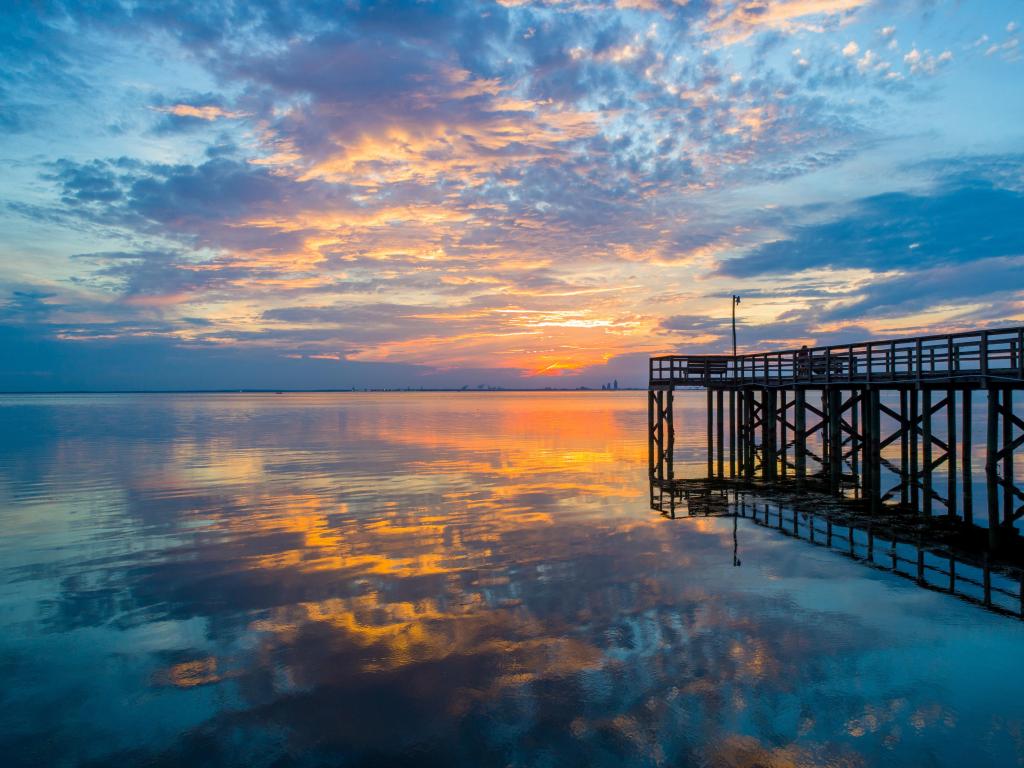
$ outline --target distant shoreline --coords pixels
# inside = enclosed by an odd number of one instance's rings
[[[387,393],[397,394],[430,393],[478,394],[569,392],[574,393],[584,392],[593,393],[632,392],[647,391],[642,387],[621,387],[617,389],[604,389],[587,387],[569,388],[508,388],[490,387],[484,388],[383,388],[348,389],[247,389],[173,390],[38,390],[0,391],[0,396],[15,395],[64,395],[163,394],[364,394]]]

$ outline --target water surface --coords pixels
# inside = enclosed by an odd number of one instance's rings
[[[645,392],[623,393],[21,396],[0,398],[0,713],[0,745],[8,765],[730,765],[1015,765],[1024,763],[1024,625],[739,519],[665,519],[648,508]],[[677,470],[703,467],[703,394],[677,394]]]

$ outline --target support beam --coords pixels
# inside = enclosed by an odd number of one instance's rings
[[[754,478],[756,455],[756,430],[755,417],[757,406],[753,389],[747,389],[746,394],[746,451],[744,477],[747,484],[752,483]]]
[[[962,454],[961,461],[963,505],[963,518],[968,525],[973,525],[973,492],[971,451],[973,422],[972,417],[972,393],[970,389],[964,389],[962,393],[962,421],[963,427],[962,431],[961,448]]]
[[[729,390],[729,397],[730,430],[729,441],[729,478],[735,478],[736,476],[737,423],[736,414],[736,394],[735,390]]]
[[[866,399],[862,393],[859,399],[859,403],[854,400],[854,395],[851,395],[851,413],[850,417],[851,445],[850,456],[851,468],[857,493],[862,497],[866,495],[869,482],[870,468],[865,457],[863,473],[861,471],[861,452],[864,446],[863,436],[866,435],[868,426],[867,405]],[[858,413],[859,411],[863,418],[859,418]]]
[[[900,399],[899,422],[899,428],[901,452],[900,475],[900,504],[905,507],[909,501],[909,479],[910,475],[909,458],[909,448],[908,441],[910,436],[908,406],[908,393],[906,389],[901,389],[899,395]]]
[[[932,516],[933,500],[932,475],[933,466],[932,461],[932,434],[931,427],[932,423],[931,390],[925,387],[921,392],[922,400],[921,418],[922,424],[922,443],[923,451],[922,476],[923,512],[926,516]]]
[[[648,471],[649,479],[653,479],[655,475],[655,437],[654,433],[655,429],[655,392],[649,389],[648,394]]]
[[[868,461],[872,467],[870,494],[870,507],[872,512],[876,513],[880,510],[881,502],[881,452],[880,427],[881,423],[880,392],[875,387],[869,391],[870,430],[867,432],[870,436],[869,453]]]
[[[737,477],[745,479],[746,453],[746,399],[745,390],[741,389],[736,392],[737,411],[736,409],[736,428],[737,450],[736,458],[737,470]]]
[[[724,391],[720,389],[717,392],[717,412],[716,417],[717,425],[717,477],[724,478]]]
[[[957,518],[957,430],[956,407],[956,391],[950,387],[947,392],[946,405],[947,427],[947,515],[952,518]]]
[[[828,411],[829,461],[829,488],[832,493],[837,494],[841,492],[842,437],[840,425],[841,391],[835,387],[827,389]]]
[[[794,412],[795,432],[795,469],[798,488],[803,489],[806,481],[806,461],[807,457],[806,440],[806,396],[805,389],[796,389],[795,396]]]
[[[997,548],[999,541],[999,501],[997,480],[996,455],[998,448],[999,389],[991,386],[988,390],[986,458],[986,490],[988,513],[988,532],[990,548]]]
[[[920,503],[918,453],[919,409],[919,391],[915,386],[909,393],[910,451],[910,470],[908,479],[910,488],[910,503],[915,512],[920,512],[921,508]]]
[[[1003,491],[1003,525],[1009,528],[1013,526],[1014,518],[1014,490],[1013,445],[1013,390],[1008,387],[1003,389],[1002,402],[1002,442],[1001,449],[1003,453],[1002,469]]]
[[[778,395],[781,401],[778,410],[780,437],[780,460],[781,476],[784,481],[788,477],[788,413],[789,407],[788,394],[786,389],[780,389]]]
[[[762,431],[762,479],[767,482],[775,481],[777,464],[776,457],[776,426],[775,422],[776,412],[776,390],[767,388],[762,391],[761,423]]]
[[[676,475],[675,469],[673,465],[676,443],[676,420],[672,412],[672,402],[674,398],[675,392],[671,387],[665,390],[665,419],[669,435],[668,441],[665,445],[665,456],[666,472],[668,473],[670,481],[675,479]],[[675,493],[672,497],[673,504],[675,504]]]
[[[707,392],[707,476],[710,480],[714,475],[714,433],[713,429],[714,419],[714,392],[710,387]]]

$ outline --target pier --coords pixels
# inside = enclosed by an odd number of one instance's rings
[[[819,490],[858,501],[868,514],[894,508],[925,517],[944,515],[968,528],[987,529],[988,548],[996,550],[1018,540],[1017,521],[1024,516],[1024,493],[1015,480],[1014,457],[1024,443],[1024,421],[1014,413],[1014,393],[1024,388],[1024,327],[1016,327],[737,355],[663,355],[649,360],[648,432],[651,491],[673,504],[676,497],[674,393],[677,388],[706,389],[707,479],[748,486],[758,483]],[[975,424],[984,423],[984,463],[975,460]],[[975,470],[984,473],[983,509],[975,506]]]

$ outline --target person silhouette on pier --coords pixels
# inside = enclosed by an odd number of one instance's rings
[[[798,352],[797,355],[797,373],[802,376],[807,375],[810,371],[809,361],[810,355],[808,346],[805,343]]]

